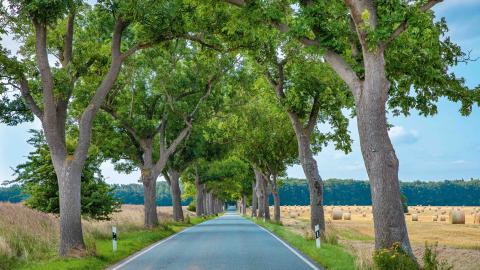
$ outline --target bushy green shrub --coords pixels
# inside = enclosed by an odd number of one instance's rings
[[[387,249],[383,249],[375,251],[373,258],[376,269],[381,270],[413,270],[418,269],[417,263],[402,249],[400,243],[395,243],[392,247]]]
[[[192,204],[189,204],[187,208],[188,211],[195,212],[196,210],[196,206]]]
[[[436,243],[433,245],[429,246],[428,243],[425,243],[425,249],[423,259],[424,266],[424,270],[453,270],[453,266],[449,265],[446,261],[442,260],[441,262],[438,258],[437,247],[438,244]]]

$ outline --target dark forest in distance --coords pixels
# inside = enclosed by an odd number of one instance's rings
[[[407,197],[409,205],[434,205],[443,206],[447,205],[458,206],[480,206],[480,180],[475,179],[470,180],[458,180],[401,182],[401,189],[403,194]],[[325,191],[324,200],[325,205],[370,205],[371,203],[369,183],[367,181],[351,180],[329,179],[324,182]],[[284,179],[279,191],[282,205],[309,205],[308,189],[306,181],[301,179]],[[119,198],[124,204],[143,204],[143,187],[139,184],[130,184],[126,185],[115,185],[115,197]],[[20,202],[26,196],[21,194],[21,186],[10,186],[8,187],[0,187],[0,201]],[[168,186],[166,182],[158,182],[157,189],[157,204],[161,206],[171,206],[171,198]],[[182,204],[186,205],[192,200],[184,200]],[[273,201],[271,197],[271,205]]]

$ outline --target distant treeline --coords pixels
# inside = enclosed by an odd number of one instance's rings
[[[407,197],[409,205],[455,205],[476,206],[480,205],[480,180],[475,180],[449,180],[434,182],[417,181],[413,182],[401,182],[401,189],[403,194]],[[368,181],[330,179],[324,182],[324,203],[327,205],[371,205],[370,189]],[[279,191],[282,205],[309,205],[309,200],[308,189],[306,181],[301,179],[285,179]],[[139,184],[131,184],[127,185],[114,185],[114,189],[115,197],[121,200],[122,203],[129,204],[143,204],[143,187]],[[0,187],[0,201],[19,202],[27,196],[21,194],[21,186],[14,185],[7,187]],[[161,206],[171,206],[171,197],[168,184],[165,182],[157,182],[157,204]],[[187,205],[191,200],[182,201],[182,205]],[[271,197],[271,205],[274,201]]]
[[[143,188],[141,184],[130,184],[126,185],[113,185],[114,189],[114,194],[115,198],[119,199],[123,204],[143,204]],[[21,186],[17,185],[13,185],[6,187],[0,187],[0,201],[19,202],[28,196],[22,193]],[[169,186],[166,182],[157,182],[157,205],[162,206],[171,206],[171,196]],[[188,205],[191,201],[191,199],[181,201],[183,205]]]
[[[480,205],[480,180],[456,180],[434,181],[428,182],[424,181],[404,182],[400,182],[401,191],[407,198],[409,205],[455,205],[476,206]],[[371,201],[370,186],[368,181],[331,179],[324,181],[324,205],[371,205]],[[309,195],[306,180],[300,179],[286,179],[281,187],[279,192],[282,205],[309,205]],[[272,204],[273,198],[269,198]]]

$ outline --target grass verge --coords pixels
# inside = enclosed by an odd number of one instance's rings
[[[297,249],[317,263],[327,269],[340,270],[351,270],[355,269],[354,256],[350,253],[340,244],[334,244],[322,243],[321,248],[317,249],[315,245],[315,240],[307,239],[301,235],[286,228],[280,224],[249,218],[251,220],[257,224],[267,229]]]
[[[52,259],[38,262],[31,262],[24,264],[18,265],[13,269],[30,270],[52,270],[57,269],[74,270],[90,270],[103,269],[158,241],[167,237],[186,228],[201,223],[209,218],[200,218],[194,217],[190,219],[190,223],[166,223],[154,229],[148,230],[141,230],[122,233],[118,232],[118,249],[115,255],[112,250],[112,242],[110,238],[106,239],[86,239],[86,244],[93,254],[79,258],[71,258],[65,259],[56,257]]]

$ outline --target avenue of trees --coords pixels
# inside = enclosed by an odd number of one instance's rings
[[[0,121],[9,126],[36,119],[41,123],[41,131],[35,131],[32,143],[36,150],[30,154],[28,162],[17,167],[17,181],[26,185],[30,202],[35,202],[47,188],[57,195],[49,205],[30,204],[40,210],[60,213],[60,256],[82,254],[85,250],[81,220],[82,215],[92,215],[84,206],[93,198],[87,189],[98,189],[96,202],[111,208],[95,214],[104,219],[117,208],[117,203],[98,170],[99,164],[109,160],[118,172],[140,171],[146,229],[157,226],[158,181],[162,176],[167,183],[175,220],[183,220],[182,200],[191,196],[198,216],[220,213],[225,202],[239,201],[242,214],[251,206],[253,216],[270,220],[269,199],[271,195],[274,207],[273,219],[279,222],[282,200],[282,180],[289,165],[301,164],[306,178],[311,228],[319,224],[322,235],[325,229],[324,204],[336,202],[332,195],[333,183],[325,184],[320,174],[321,166],[313,157],[329,144],[346,153],[352,151],[348,127],[349,119],[356,117],[361,149],[369,182],[350,183],[353,192],[360,192],[371,200],[373,211],[376,249],[389,248],[396,243],[413,258],[401,201],[401,189],[408,198],[416,192],[415,185],[405,184],[401,187],[398,177],[399,162],[388,134],[387,115],[407,115],[413,110],[429,117],[437,112],[436,102],[442,97],[461,104],[460,114],[467,116],[480,101],[479,89],[468,89],[448,68],[468,59],[458,46],[445,37],[448,29],[445,20],[436,18],[431,9],[442,0],[388,1],[336,1],[172,0],[98,1],[94,6],[80,0],[48,1],[13,0],[3,3],[0,12],[0,34],[12,36],[21,45],[16,55],[0,46]],[[47,172],[36,170],[40,166],[54,169]]]

